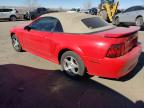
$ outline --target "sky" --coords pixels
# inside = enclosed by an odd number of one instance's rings
[[[86,1],[91,1],[92,3],[92,7],[97,7],[98,5],[99,3],[100,5],[100,0],[37,0],[38,4],[41,6],[43,6],[49,8],[58,8],[60,7],[67,8],[71,9],[69,8],[82,8],[84,3],[88,2]],[[26,2],[24,2],[29,0],[0,0],[0,6],[25,6],[26,4]],[[131,6],[138,5],[144,5],[144,0],[120,0],[120,8],[123,9],[127,8]]]

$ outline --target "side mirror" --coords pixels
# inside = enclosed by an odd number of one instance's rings
[[[32,28],[30,26],[26,26],[25,25],[24,30],[30,31]]]

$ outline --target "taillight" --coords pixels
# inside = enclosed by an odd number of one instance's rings
[[[107,53],[106,57],[113,58],[119,57],[124,55],[125,53],[125,44],[123,43],[119,44],[113,44],[109,49]]]

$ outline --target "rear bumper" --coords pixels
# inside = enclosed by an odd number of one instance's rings
[[[97,60],[97,59],[88,58],[84,59],[87,61],[85,62],[88,70],[89,74],[98,76],[108,78],[119,78],[123,76],[124,76],[130,72],[134,69],[138,62],[139,57],[142,51],[142,47],[139,45],[136,47],[131,51],[124,56],[117,58],[106,58]]]

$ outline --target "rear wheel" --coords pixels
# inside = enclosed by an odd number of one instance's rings
[[[136,18],[136,20],[135,25],[138,26],[142,26],[144,22],[143,19],[143,17],[140,17]]]
[[[11,16],[10,19],[10,21],[16,21],[17,17],[16,19],[16,16]]]
[[[14,49],[18,52],[22,52],[23,50],[22,51],[22,46],[21,46],[19,41],[17,37],[14,35],[11,37],[12,41],[12,45]]]
[[[85,72],[85,67],[83,62],[79,55],[78,55],[75,53],[71,51],[69,51],[65,52],[62,56],[61,59],[60,63],[61,61],[62,70],[63,68],[64,72],[67,72],[65,73],[72,77],[80,77],[84,76]]]

